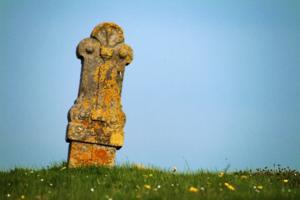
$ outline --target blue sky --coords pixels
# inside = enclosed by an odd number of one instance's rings
[[[229,163],[232,169],[241,169],[271,166],[275,163],[300,169],[300,3],[295,1],[172,1],[68,1],[2,0],[0,4],[0,87],[1,91],[0,106],[0,168],[4,169],[16,166],[28,166],[41,167],[56,161],[66,160],[68,145],[65,141],[65,133],[67,122],[67,113],[77,96],[80,74],[80,60],[76,59],[75,50],[80,40],[89,36],[94,26],[101,22],[112,21],[123,27],[127,44],[132,46],[135,56],[134,60],[126,70],[122,96],[123,108],[127,116],[125,145],[117,154],[118,163],[133,162],[165,168],[176,166],[180,169],[224,169]]]

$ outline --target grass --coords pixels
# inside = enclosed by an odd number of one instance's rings
[[[68,169],[63,164],[42,169],[28,169],[18,168],[8,171],[0,171],[0,200],[11,199],[42,199],[46,200],[51,199],[55,200],[64,199],[78,199],[82,200],[95,199],[112,199],[116,200],[121,199],[170,199],[174,200],[179,199],[216,199],[220,200],[231,199],[300,199],[300,172],[287,168],[263,169],[233,172],[228,173],[204,171],[190,172],[181,173],[177,172],[152,168],[145,168],[140,166],[132,165],[117,166],[112,168],[100,167],[79,168],[75,169]]]

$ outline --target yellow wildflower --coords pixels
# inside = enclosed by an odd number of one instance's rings
[[[138,163],[134,165],[137,169],[141,169],[139,170],[145,169],[145,166],[141,164]]]
[[[248,176],[244,175],[243,176],[242,174],[241,179],[248,179]]]
[[[190,192],[194,192],[195,193],[199,191],[198,189],[192,186],[191,186],[188,191]]]
[[[234,191],[235,191],[235,190],[234,186],[226,182],[224,184],[229,190]]]
[[[21,195],[21,199],[25,199],[25,195]]]
[[[224,176],[224,172],[220,172],[218,175],[220,178]]]
[[[146,185],[145,183],[144,188],[149,189],[151,189],[151,186],[147,184]]]
[[[284,179],[283,181],[284,183],[288,183],[288,179]]]
[[[260,190],[264,189],[263,188],[263,186],[262,185],[258,185],[256,188]]]

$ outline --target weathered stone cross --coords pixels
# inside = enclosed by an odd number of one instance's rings
[[[80,86],[78,96],[74,104],[69,111],[67,134],[66,140],[70,143],[69,147],[68,164],[69,167],[74,167],[92,165],[114,165],[115,155],[116,150],[122,147],[124,139],[125,114],[122,110],[121,99],[122,84],[124,75],[125,67],[133,60],[133,54],[132,50],[128,45],[124,44],[124,37],[122,29],[117,25],[113,23],[103,23],[96,26],[93,30],[90,37],[82,40],[77,47],[77,56],[82,60],[82,68]]]

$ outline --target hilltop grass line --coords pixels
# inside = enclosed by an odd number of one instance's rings
[[[0,171],[0,199],[16,199],[75,200],[104,199],[108,200],[131,199],[170,199],[174,200],[191,199],[218,199],[222,200],[229,199],[300,199],[300,175],[299,171],[288,169],[258,169],[254,171],[249,170],[234,172],[214,172],[201,170],[193,172],[176,172],[176,170],[170,171],[152,167],[147,168],[139,165],[123,165],[110,168],[106,167],[87,167],[72,169],[68,169],[65,164],[63,164],[41,169],[17,168],[7,171]]]

